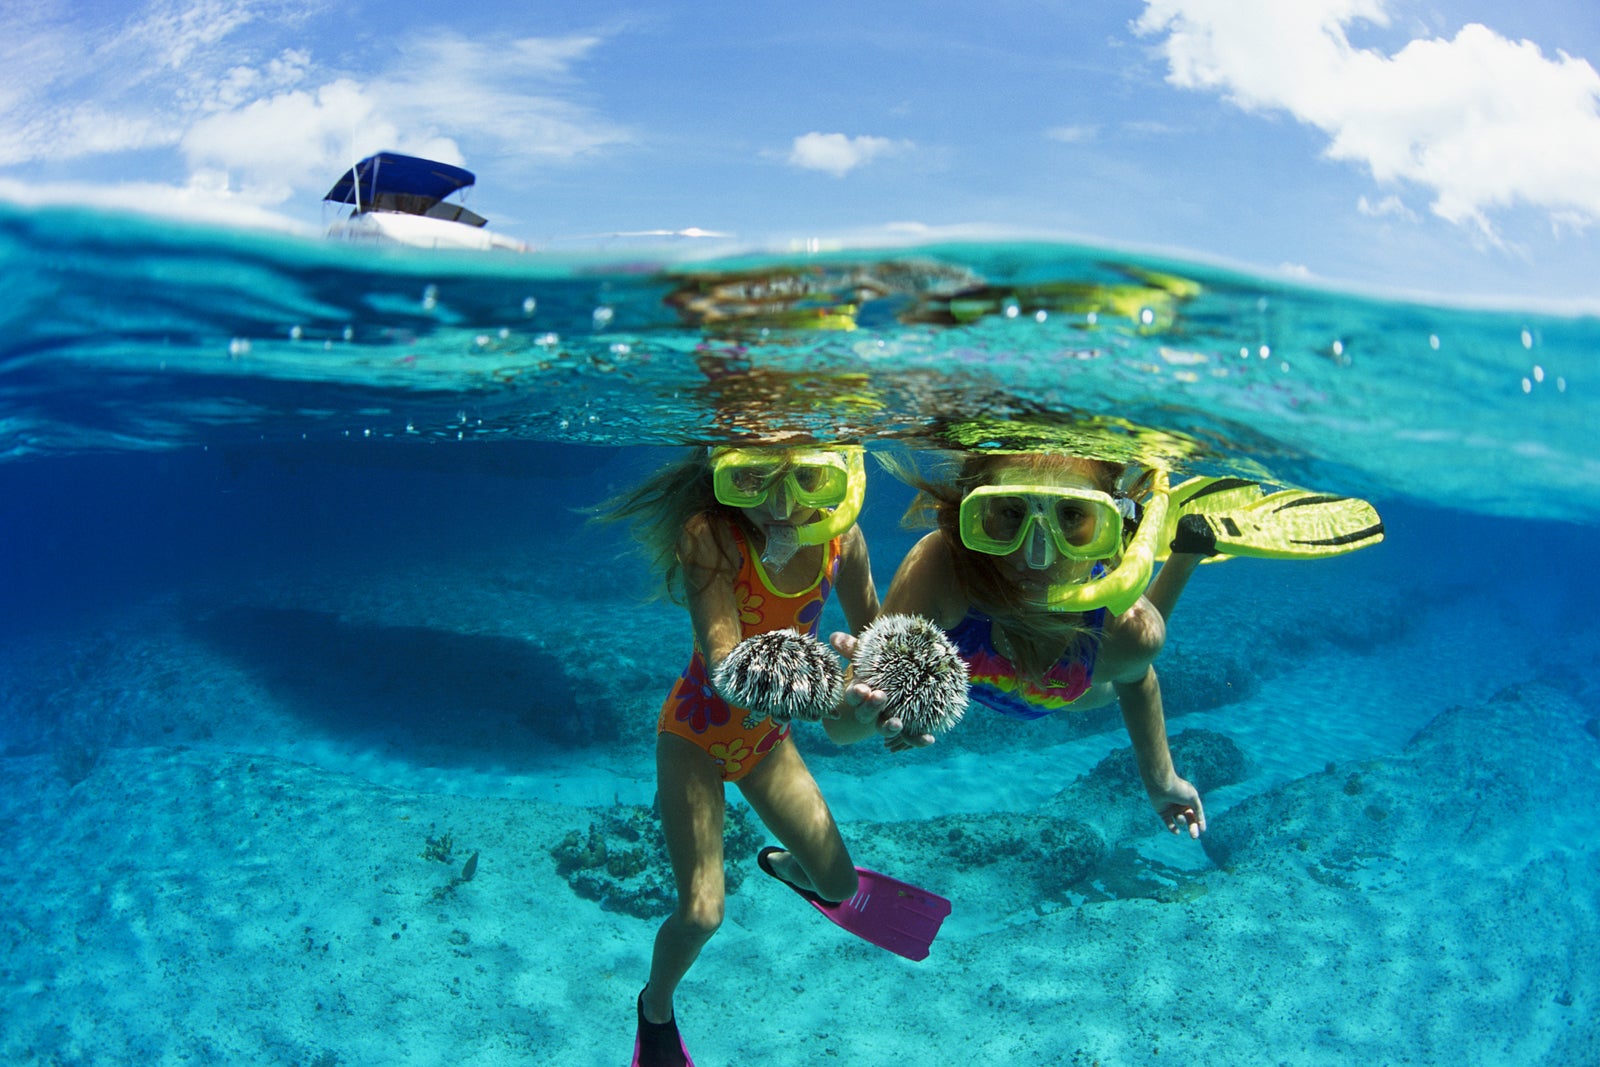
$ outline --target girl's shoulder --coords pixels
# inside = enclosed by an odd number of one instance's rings
[[[1114,676],[1141,674],[1158,657],[1165,644],[1165,623],[1161,614],[1143,597],[1134,606],[1120,615],[1109,616],[1106,622],[1101,647],[1101,660]]]
[[[678,557],[684,566],[704,570],[737,569],[741,561],[740,543],[735,523],[726,517],[702,510],[685,519],[679,538]]]
[[[886,612],[918,614],[932,618],[942,627],[947,629],[957,625],[972,606],[957,577],[951,549],[943,535],[936,531],[923,536],[905,556],[896,573],[891,586],[891,595],[884,608]]]

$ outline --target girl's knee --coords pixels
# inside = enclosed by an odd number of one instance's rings
[[[858,876],[853,866],[846,865],[840,869],[826,873],[816,880],[815,889],[818,894],[828,901],[842,901],[853,897],[858,889]]]
[[[713,898],[708,896],[680,901],[675,917],[688,932],[702,940],[709,939],[720,927],[723,921],[725,909],[724,900],[719,896]]]

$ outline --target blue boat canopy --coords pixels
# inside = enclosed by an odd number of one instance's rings
[[[340,178],[326,195],[323,200],[356,205],[366,208],[376,203],[383,194],[424,197],[435,202],[475,183],[475,175],[466,169],[439,162],[392,152],[380,152],[362,160]]]

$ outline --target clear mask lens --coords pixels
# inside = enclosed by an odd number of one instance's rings
[[[852,496],[853,479],[862,475],[858,455],[852,459],[837,451],[822,449],[763,450],[753,449],[729,449],[713,452],[711,460],[715,498],[729,507],[754,508],[773,500],[790,508],[833,509],[845,504]]]
[[[962,503],[960,525],[963,541],[971,550],[1002,556],[1025,547],[1029,566],[1049,566],[1039,561],[1058,553],[1074,559],[1103,559],[1116,554],[1121,544],[1121,516],[1111,496],[1097,491],[1043,486],[986,486],[973,490]]]

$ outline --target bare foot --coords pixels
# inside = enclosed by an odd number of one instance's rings
[[[767,854],[767,862],[779,878],[800,890],[815,893],[815,888],[811,880],[791,852],[774,850]]]

